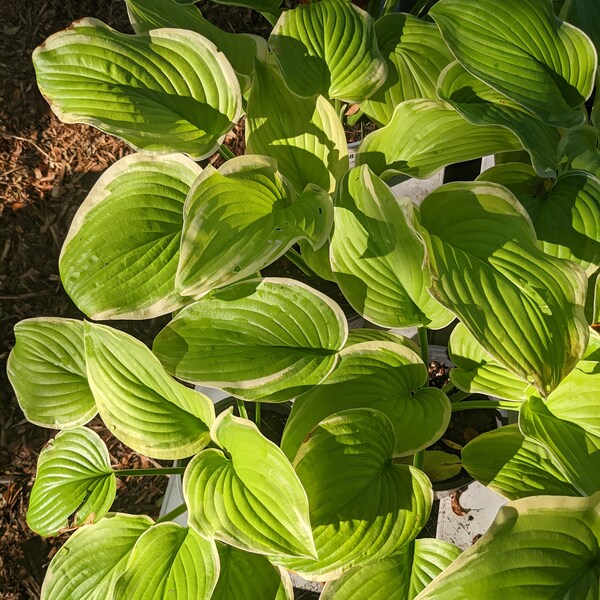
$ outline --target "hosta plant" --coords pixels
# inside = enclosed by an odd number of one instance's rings
[[[343,0],[327,0],[283,10],[278,0],[241,0],[275,24],[267,42],[253,35],[224,33],[206,21],[191,1],[126,0],[135,35],[120,33],[91,18],[49,38],[33,55],[39,88],[63,121],[88,123],[122,138],[140,152],[124,157],[104,173],[77,212],[63,246],[59,267],[64,288],[89,320],[42,318],[19,322],[7,370],[24,413],[36,425],[61,430],[41,453],[28,514],[30,527],[45,537],[73,527],[76,531],[51,561],[42,591],[43,600],[178,598],[291,599],[290,572],[325,583],[322,600],[413,599],[591,600],[598,597],[600,549],[600,341],[597,333],[600,208],[598,100],[592,101],[600,39],[597,3],[587,0],[438,1],[424,15],[424,2],[411,3],[412,14],[391,12],[391,2],[366,12]],[[453,412],[497,407],[516,413],[518,423],[477,437],[463,448],[461,463],[474,477],[510,500],[484,537],[464,553],[442,540],[416,538],[430,515],[435,464],[426,449],[443,436]],[[86,424],[98,413],[113,435],[137,452],[159,459],[189,459],[186,466],[163,467],[161,474],[183,474],[184,505],[159,519],[110,512],[118,477],[133,473],[113,469],[104,443]],[[450,164],[497,153],[497,164],[473,181],[447,182],[419,203],[391,191],[391,181],[428,178]],[[441,389],[427,387],[428,332],[450,326],[451,381]],[[279,447],[246,417],[246,406],[295,400]],[[98,320],[144,318],[173,315],[150,348]],[[348,113],[371,119],[379,128],[365,137],[350,170],[342,117]],[[238,400],[238,412],[215,413],[212,402],[192,385],[221,389]],[[260,273],[284,254],[304,270],[303,281]],[[233,158],[222,140],[244,114],[246,155]],[[350,330],[340,301],[376,327]],[[218,170],[202,161],[217,151],[228,159]],[[392,331],[417,326],[419,345]],[[187,510],[186,527],[171,520]]]

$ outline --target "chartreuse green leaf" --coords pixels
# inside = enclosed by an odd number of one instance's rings
[[[546,448],[553,460],[580,495],[590,495],[600,490],[600,437],[586,430],[577,422],[566,421],[556,416],[551,408],[539,398],[533,397],[524,403],[519,416],[519,426],[525,436],[532,438]],[[598,414],[598,405],[591,409]],[[585,418],[580,415],[579,421],[585,423]],[[589,419],[593,419],[592,414],[588,414]],[[577,396],[572,401],[577,403]]]
[[[207,158],[218,148],[226,134],[241,115],[241,93],[235,73],[224,55],[218,52],[215,45],[198,33],[177,29],[158,29],[144,34],[130,35],[118,33],[98,20],[86,18],[75,22],[68,29],[53,35],[34,51],[33,59],[39,88],[49,102],[53,111],[65,123],[87,123],[120,137],[137,149],[160,153],[185,152],[195,159]]]
[[[334,580],[353,568],[392,556],[414,539],[427,520],[432,504],[431,483],[421,471],[410,466],[393,464],[391,460],[397,443],[391,421],[381,411],[365,408],[341,411],[321,422],[304,442],[294,461],[294,467],[308,495],[312,528],[319,560],[293,559],[271,559],[310,580]]]
[[[292,584],[288,573],[282,569],[273,566],[265,556],[253,553],[246,552],[229,545],[217,543],[221,568],[218,582],[210,600],[255,600],[265,598],[271,600],[293,600],[294,596]]]
[[[594,0],[566,0],[563,5],[560,17],[584,31],[590,37],[596,48],[596,50],[600,50],[600,5]]]
[[[243,91],[250,86],[254,61],[257,56],[262,57],[266,56],[267,50],[266,42],[257,35],[230,33],[222,30],[212,24],[204,18],[200,10],[195,6],[190,6],[168,0],[127,0],[127,8],[130,20],[136,33],[144,33],[155,29],[166,28],[176,28],[194,31],[202,35],[215,44],[218,50],[222,51],[235,71]]]
[[[384,329],[360,328],[350,330],[345,346],[346,348],[353,345],[365,342],[380,341],[390,342],[404,346],[419,354],[420,350],[418,344],[406,336]]]
[[[342,410],[358,408],[371,408],[382,412],[388,417],[393,426],[396,442],[393,452],[395,456],[411,455],[435,442],[447,428],[450,418],[450,402],[445,394],[436,388],[423,387],[427,381],[427,368],[418,354],[408,347],[385,341],[373,341],[355,344],[341,352],[339,365],[325,381],[305,394],[296,399],[284,431],[281,447],[290,460],[294,459],[302,443],[319,422]]]
[[[183,206],[191,185],[202,170],[197,164],[183,155],[160,157],[138,154],[123,157],[102,175],[76,213],[61,252],[59,267],[64,287],[77,306],[89,317],[95,319],[131,318],[136,319],[150,318],[177,310],[189,302],[175,291],[175,277],[179,256],[179,248],[183,223]]]
[[[441,303],[453,311],[491,356],[517,376],[530,383],[544,396],[548,395],[572,369],[585,351],[589,334],[583,310],[587,280],[582,269],[573,263],[549,256],[538,248],[534,228],[525,210],[508,190],[494,183],[473,182],[448,184],[439,188],[427,197],[421,206],[421,220],[428,248],[427,258],[432,277],[431,292]]]
[[[307,496],[293,468],[281,450],[261,434],[252,422],[232,416],[231,410],[218,416],[210,433],[214,441],[223,451],[211,448],[196,455],[188,465],[183,480],[184,495],[189,511],[189,525],[207,539],[216,539],[241,549],[262,554],[274,554],[295,557],[315,557],[315,549],[309,521]]]
[[[334,229],[330,244],[331,267],[341,291],[354,309],[368,320],[383,327],[405,327],[420,325],[437,330],[453,321],[453,315],[432,298],[426,289],[430,284],[429,274],[423,267],[425,248],[422,240],[413,229],[413,205],[408,198],[396,199],[389,187],[366,166],[362,165],[351,170],[341,181],[336,196],[334,214]]]
[[[558,151],[563,171],[576,170],[581,170],[589,172],[600,178],[600,151],[599,147],[600,139],[600,132],[594,127],[586,125],[573,128],[565,132],[561,140]]]
[[[297,199],[277,169],[276,160],[265,156],[243,156],[228,161],[218,171],[209,165],[198,178],[190,191],[185,206],[180,259],[175,283],[182,295],[199,297],[214,289],[251,276],[283,254],[299,239],[308,239],[316,249],[325,243],[333,224],[333,205],[327,193],[311,183]]]
[[[490,600],[576,600],[592,600],[598,596],[599,579],[597,566],[599,557],[600,519],[598,508],[600,493],[588,498],[573,498],[560,496],[534,497],[514,501],[500,508],[494,523],[479,541],[464,552],[437,578],[417,596],[415,600],[467,600],[475,598]]]
[[[550,1],[542,0],[507,0],[500,6],[493,0],[487,0],[471,3],[461,0],[441,0],[430,12],[440,29],[444,39],[459,62],[473,75],[530,111],[547,124],[567,128],[582,124],[585,117],[579,108],[592,92],[597,58],[592,42],[579,30],[555,17]]]
[[[538,174],[543,177],[555,177],[557,170],[557,149],[560,138],[558,130],[537,119],[532,113],[474,76],[463,68],[458,61],[456,61],[445,69],[438,83],[438,93],[440,98],[454,107],[466,120],[475,125],[499,125],[515,133],[529,154]]]
[[[451,333],[448,348],[450,358],[455,367],[451,369],[449,377],[451,382],[460,389],[469,393],[482,393],[509,400],[523,401],[537,392],[532,385],[515,375],[491,356],[462,323],[459,323]]]
[[[516,424],[502,427],[494,431],[484,433],[468,443],[461,452],[463,466],[473,477],[497,493],[511,500],[538,495],[580,496],[579,492],[568,480],[544,447],[530,438],[525,438]]]
[[[206,446],[210,442],[209,429],[214,418],[214,406],[207,397],[176,382],[166,373],[158,360],[146,346],[134,338],[107,326],[85,323],[85,343],[88,379],[102,419],[115,436],[135,451],[157,458],[173,459],[191,456]]]
[[[366,136],[357,153],[356,160],[357,165],[367,164],[373,172],[386,180],[397,174],[402,174],[418,178],[428,178],[447,165],[501,152],[520,150],[522,146],[517,137],[506,129],[496,125],[474,125],[470,123],[447,103],[434,100],[418,99],[404,101],[397,106],[389,123],[384,127]]]
[[[55,429],[73,428],[85,424],[97,414],[97,408],[87,381],[84,350],[83,325],[81,321],[70,319],[44,317],[24,320],[18,323],[14,329],[16,343],[9,356],[7,363],[7,374],[20,406],[28,421],[40,426]]]
[[[565,421],[577,424],[589,433],[600,438],[600,363],[592,360],[581,360],[576,367],[546,399],[546,404],[548,408],[556,417]]]
[[[144,515],[110,514],[95,525],[82,527],[71,536],[51,561],[41,591],[41,600],[106,600],[113,597],[115,584],[124,571],[130,554],[139,537],[152,526],[153,522],[150,518]]]
[[[556,181],[538,178],[527,165],[517,164],[506,164],[486,170],[478,179],[499,183],[511,191],[526,209],[533,223],[540,246],[544,252],[552,256],[570,260],[580,265],[590,277],[600,266],[600,179],[583,171],[570,171],[560,175]]]
[[[312,4],[301,4],[281,15],[269,38],[269,44],[279,64],[285,80],[290,89],[301,96],[319,95],[351,102],[362,102],[370,96],[384,83],[387,73],[386,63],[379,51],[371,17],[365,12],[346,0],[325,0]]]
[[[435,24],[420,19],[408,14],[395,13],[383,16],[375,22],[375,32],[379,49],[385,58],[388,74],[384,84],[366,101],[362,103],[361,108],[367,115],[380,124],[385,125],[391,120],[395,107],[403,101],[420,98],[437,100],[436,85],[440,72],[454,59]]]
[[[61,432],[45,446],[39,456],[36,477],[32,490],[27,515],[27,522],[31,529],[43,536],[55,535],[67,527],[77,527],[85,523],[94,522],[101,518],[109,511],[116,494],[116,486],[115,477],[110,466],[110,458],[104,443],[96,433],[86,428],[79,428]],[[74,514],[71,522],[69,517]]]
[[[348,170],[347,145],[344,129],[339,117],[330,102],[323,96],[301,97],[290,90],[285,84],[277,68],[256,60],[253,84],[248,98],[245,133],[247,153],[272,156],[277,162],[278,168],[299,192],[312,182],[328,192],[334,192],[337,180]]]
[[[326,584],[320,600],[411,600],[460,555],[461,550],[452,544],[438,539],[418,539],[403,551],[389,558],[352,570],[337,580]]]
[[[590,328],[590,336],[588,346],[582,360],[588,362],[600,362],[600,332]]]
[[[155,524],[142,534],[130,553],[125,571],[117,583],[114,594],[114,600],[162,600],[166,598],[177,600],[209,600],[216,585],[219,573],[219,556],[214,542],[205,540],[192,529],[170,522]]]
[[[341,309],[326,296],[296,281],[285,279],[267,278],[260,280],[240,282],[203,298],[180,312],[159,334],[155,340],[153,350],[168,371],[178,378],[194,383],[220,388],[238,396],[252,400],[281,401],[293,398],[321,382],[337,364],[339,351],[344,345],[347,335],[347,324]]]

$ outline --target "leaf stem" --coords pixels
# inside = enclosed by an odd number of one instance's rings
[[[184,503],[181,504],[155,521],[158,523],[175,520],[174,519],[187,511],[187,505]]]
[[[417,0],[417,1],[411,10],[410,9],[410,14],[411,14],[418,17],[423,11],[427,6],[428,2],[428,0]]]
[[[255,422],[260,432],[261,426],[261,403],[256,401],[255,406]]]
[[[240,399],[236,399],[237,406],[240,416],[245,419],[248,419],[248,415],[244,401]]]
[[[229,160],[235,158],[235,156],[231,150],[226,146],[223,144],[219,147],[218,151],[219,153],[225,160]]]
[[[427,367],[429,363],[429,358],[427,330],[425,327],[418,327],[418,335],[420,350],[420,354],[422,359]]]
[[[307,276],[313,278],[318,278],[317,274],[309,267],[302,256],[295,249],[291,248],[285,253],[286,257]]]
[[[185,471],[185,467],[166,467],[162,468],[133,469],[112,470],[116,476],[122,477],[135,476],[145,476],[166,475],[183,474]]]
[[[454,403],[460,402],[471,396],[471,394],[467,392],[461,391],[463,390],[459,390],[454,393],[453,394],[448,396],[451,402]]]
[[[418,337],[421,357],[428,371],[429,362],[428,357],[429,353],[428,348],[428,332],[426,328],[421,326],[422,327],[418,327]],[[424,450],[422,450],[413,454],[413,465],[414,467],[422,470],[424,463]],[[429,378],[424,386],[429,387]]]
[[[342,108],[342,101],[338,99],[334,99],[334,108],[336,112],[340,118],[341,120],[343,115],[341,114]]]
[[[519,412],[521,404],[517,402],[497,400],[481,400],[479,401],[470,401],[454,403],[451,408],[452,412],[458,412],[466,410],[483,409],[501,409]]]
[[[426,451],[422,450],[418,452],[416,452],[413,456],[413,466],[418,469],[423,470],[424,462],[424,458],[425,452]]]
[[[360,108],[356,113],[347,117],[346,121],[349,126],[354,126],[361,118],[364,114],[364,113]]]
[[[441,391],[448,395],[454,390],[457,389],[455,385],[450,381],[446,382],[441,389]]]

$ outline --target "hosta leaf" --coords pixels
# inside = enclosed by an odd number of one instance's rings
[[[470,73],[530,111],[547,124],[567,128],[583,124],[583,113],[578,109],[591,94],[597,59],[593,44],[580,30],[554,16],[551,4],[545,0],[507,0],[500,5],[492,0],[469,3],[462,0],[442,0],[430,11],[453,54]]]
[[[96,405],[87,381],[84,350],[83,325],[81,321],[59,318],[37,318],[20,321],[14,328],[16,343],[8,358],[7,367],[7,374],[21,408],[29,421],[40,426],[55,429],[72,428],[85,424],[94,417],[97,412]]]
[[[510,190],[526,209],[533,223],[541,249],[549,255],[573,261],[580,265],[590,277],[600,266],[600,179],[583,171],[570,171],[563,174],[554,182],[536,177],[531,169],[526,165],[507,164],[492,168],[484,172],[478,179],[499,183]]]
[[[496,184],[475,182],[447,184],[430,194],[421,206],[422,227],[426,230],[429,267],[432,273],[432,292],[439,301],[454,312],[490,355],[516,375],[535,386],[544,397],[551,392],[570,371],[581,357],[587,345],[588,331],[583,312],[587,282],[584,272],[575,264],[546,255],[538,247],[533,226],[525,210],[508,190]]]
[[[94,186],[75,216],[62,249],[59,265],[63,285],[77,306],[88,316],[97,320],[114,318],[145,319],[172,312],[189,303],[175,291],[175,277],[179,256],[179,248],[183,223],[183,207],[189,189],[201,170],[192,160],[182,155],[163,157],[135,154],[121,159],[106,171]]]
[[[519,422],[520,429],[526,437],[530,437],[545,447],[557,465],[580,495],[590,495],[600,490],[600,437],[588,432],[576,423],[560,419],[552,411],[541,399],[532,396],[523,406],[520,413]],[[577,403],[577,397],[572,401]],[[597,405],[594,410],[598,413]]]
[[[327,242],[317,250],[313,250],[307,242],[301,239],[298,244],[302,258],[311,270],[319,277],[328,281],[335,282],[335,277],[331,269],[329,254],[330,247],[329,242]]]
[[[214,538],[241,549],[262,554],[282,554],[288,556],[310,557],[316,555],[308,515],[308,500],[299,480],[282,451],[272,442],[266,439],[250,421],[234,417],[229,410],[217,418],[211,433],[214,440],[228,455],[217,449],[207,449],[195,456],[187,468],[183,479],[184,494],[189,510],[189,524],[205,538]]]
[[[325,191],[310,184],[297,199],[277,170],[277,164],[272,158],[260,156],[244,156],[229,161],[217,171],[209,165],[198,178],[190,191],[185,206],[180,260],[175,285],[185,296],[201,296],[213,289],[249,277],[278,258],[300,238],[308,239],[317,248],[325,242],[332,226],[333,216],[333,203]]]
[[[335,110],[324,96],[302,97],[289,90],[277,69],[256,60],[253,84],[248,100],[245,132],[247,153],[268,155],[274,158],[281,172],[299,192],[312,182],[328,192],[334,192],[336,182],[348,169],[347,144],[343,126]]]
[[[215,44],[218,50],[222,51],[230,62],[238,77],[242,91],[250,86],[251,80],[254,70],[254,58],[266,56],[267,51],[266,42],[258,36],[246,34],[235,34],[224,31],[215,26],[205,19],[199,9],[195,6],[189,6],[168,0],[127,0],[127,8],[129,16],[136,33],[144,33],[155,29],[166,28],[176,28],[194,31],[202,35]]]
[[[369,15],[346,0],[325,0],[312,4],[302,4],[283,13],[274,28],[269,39],[269,44],[280,66],[286,82],[292,91],[302,96],[313,96],[318,94],[327,98],[335,98],[351,102],[361,102],[373,94],[385,81],[387,73],[386,64],[378,49],[372,20]]]
[[[385,126],[391,119],[396,106],[406,100],[421,98],[437,99],[436,83],[441,72],[453,59],[435,24],[419,19],[408,14],[395,13],[383,16],[375,22],[375,31],[379,49],[386,59],[388,74],[384,84],[360,107],[370,117]]]
[[[476,125],[498,125],[506,128],[515,133],[529,154],[538,174],[543,177],[555,177],[557,170],[557,149],[560,138],[558,130],[542,122],[530,112],[466,71],[458,62],[454,62],[443,73],[438,84],[438,93],[441,99],[449,103],[467,120]]]
[[[265,556],[243,551],[231,546],[218,543],[218,547],[221,569],[218,583],[210,600],[256,600],[262,598],[273,600],[293,600],[294,595],[289,575],[284,570],[273,566]]]
[[[443,451],[435,450],[424,450],[424,460],[422,470],[428,477],[434,483],[445,481],[458,475],[461,471],[462,467],[460,459],[457,455],[451,454]],[[410,460],[412,457],[406,457],[406,460]]]
[[[365,165],[353,169],[341,180],[336,197],[334,215],[335,226],[331,241],[330,257],[332,270],[342,292],[354,309],[368,320],[383,327],[405,327],[420,325],[433,329],[438,329],[450,323],[454,317],[426,292],[430,283],[429,274],[423,268],[425,250],[423,241],[412,228],[413,205],[406,197],[398,200],[387,186]]]
[[[51,561],[41,591],[41,600],[106,600],[113,597],[114,588],[118,579],[124,572],[128,558],[135,544],[141,535],[153,525],[152,519],[144,515],[111,514],[96,524],[80,528],[71,536]]]
[[[113,600],[162,600],[166,598],[177,600],[209,600],[216,585],[219,573],[219,559],[215,543],[202,538],[192,529],[182,527],[174,523],[167,522],[154,525],[141,535],[129,556],[127,566],[124,573],[117,583]]]
[[[135,451],[154,457],[173,459],[191,456],[206,446],[210,440],[209,429],[214,417],[213,404],[207,397],[176,382],[165,372],[158,360],[146,346],[131,336],[105,326],[85,323],[85,340],[88,378],[102,418],[113,434]]]
[[[594,127],[587,125],[571,129],[566,132],[561,140],[558,151],[563,171],[576,170],[581,170],[589,172],[600,178],[600,149],[598,148],[600,140],[600,132]]]
[[[460,555],[460,549],[446,541],[434,539],[418,539],[404,551],[392,557],[351,571],[336,581],[327,583],[320,600],[411,600]]]
[[[70,526],[77,527],[85,523],[94,522],[103,517],[110,509],[116,494],[116,480],[110,465],[110,458],[104,443],[98,435],[90,429],[80,428],[61,432],[45,446],[39,456],[36,477],[32,490],[27,515],[27,524],[37,533],[43,536],[55,535]],[[72,522],[69,517],[74,514]]]
[[[562,7],[561,17],[582,30],[589,36],[598,51],[600,50],[600,5],[594,0],[566,0]]]
[[[293,398],[322,381],[337,364],[337,353],[344,345],[347,335],[347,326],[342,310],[327,297],[292,279],[267,279],[241,282],[207,296],[182,311],[159,334],[155,340],[153,350],[168,371],[183,380],[223,389],[235,395],[250,399],[281,401]]]
[[[356,344],[340,352],[340,364],[329,377],[318,386],[296,399],[284,431],[281,448],[292,461],[302,443],[319,422],[342,410],[358,408],[371,408],[383,412],[392,423],[396,441],[393,451],[395,456],[413,454],[435,442],[447,428],[450,417],[450,403],[446,395],[436,388],[423,388],[427,380],[427,369],[419,355],[409,348],[385,341],[375,341]]]
[[[418,99],[403,102],[397,106],[389,124],[367,136],[359,148],[356,158],[356,165],[367,164],[375,173],[386,180],[397,174],[402,174],[423,179],[430,177],[447,165],[501,152],[517,150],[521,149],[521,145],[517,137],[506,129],[495,125],[485,126],[474,125],[468,122],[448,104],[436,100]]]
[[[451,333],[448,347],[450,359],[456,367],[450,370],[450,381],[458,388],[469,393],[478,393],[491,395],[500,398],[517,401],[523,401],[536,392],[535,388],[527,382],[515,375],[491,356],[479,343],[463,324],[459,323]]]
[[[353,345],[365,342],[380,341],[390,342],[404,346],[419,354],[420,352],[419,346],[409,338],[403,335],[384,329],[360,328],[350,330],[345,346],[346,348]]]
[[[386,558],[396,553],[414,538],[427,521],[432,503],[431,483],[422,472],[409,466],[392,464],[391,458],[397,443],[391,422],[383,413],[372,409],[353,409],[340,412],[322,421],[303,444],[295,459],[294,467],[308,495],[312,528],[319,560],[277,559],[277,562],[311,580],[335,580],[351,568]]]
[[[484,598],[488,600],[503,600],[507,598],[518,600],[592,600],[599,595],[599,582],[597,566],[599,555],[600,519],[598,513],[599,493],[589,498],[573,498],[558,496],[525,498],[501,507],[493,524],[480,540],[460,555],[455,562],[428,586],[415,600],[469,600],[473,598]]]
[[[81,19],[66,30],[53,35],[34,52],[33,58],[39,87],[57,116],[65,123],[86,123],[120,137],[138,149],[160,153],[185,152],[195,159],[205,158],[215,151],[241,114],[241,94],[235,73],[227,60],[208,39],[192,31],[161,29],[135,36],[118,33],[96,19]]]
[[[600,363],[594,361],[583,360],[578,363],[576,367],[547,398],[546,406],[558,418],[568,422],[576,424],[581,427],[587,432],[600,438]]]
[[[555,464],[547,450],[537,442],[523,436],[517,425],[509,425],[490,432],[484,433],[468,443],[463,449],[461,455],[464,468],[476,479],[497,493],[511,500],[538,495],[551,495],[580,496],[578,490],[571,485],[569,481]]]

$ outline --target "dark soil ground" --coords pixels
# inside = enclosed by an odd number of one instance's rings
[[[131,32],[124,3],[119,0],[5,0],[0,5],[0,600],[37,600],[47,564],[67,537],[42,539],[28,529],[25,516],[39,451],[56,432],[31,425],[25,420],[6,377],[6,360],[14,343],[13,326],[21,319],[40,316],[83,317],[61,287],[57,266],[60,249],[74,213],[101,172],[130,151],[125,143],[85,125],[63,125],[51,112],[37,89],[31,58],[32,51],[51,34],[66,27],[76,19],[91,15],[124,32]],[[114,510],[157,516],[167,477],[132,478],[121,480]],[[206,17],[228,31],[247,31],[265,35],[271,29],[261,17],[249,10],[223,6],[199,4]],[[154,460],[134,454],[112,437],[98,419],[90,424],[108,444],[114,467],[125,468],[157,466]],[[138,322],[110,322],[148,343],[166,320]],[[230,139],[233,148],[240,140]]]

